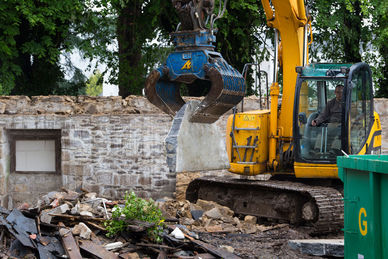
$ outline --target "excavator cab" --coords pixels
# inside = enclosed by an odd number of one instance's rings
[[[306,165],[319,164],[330,166],[336,164],[336,157],[346,154],[368,154],[381,152],[381,127],[378,115],[373,110],[373,91],[370,67],[364,63],[358,63],[353,65],[345,64],[313,64],[303,67],[297,67],[298,75],[294,110],[294,119],[295,169],[296,176],[298,177],[298,171]],[[338,91],[342,91],[342,96],[338,96]],[[333,172],[333,177],[337,177],[333,170],[327,170]],[[321,122],[316,125],[316,121]]]

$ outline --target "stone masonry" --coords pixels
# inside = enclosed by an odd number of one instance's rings
[[[171,118],[162,114],[142,97],[129,97],[123,101],[121,97],[98,98],[57,96],[39,97],[10,96],[12,97],[0,97],[0,185],[1,205],[12,207],[11,202],[33,201],[29,197],[38,197],[41,193],[58,189],[62,186],[72,190],[84,189],[95,192],[103,196],[117,198],[122,197],[127,190],[134,190],[139,196],[157,198],[165,196],[171,196],[175,190],[175,174],[169,173],[165,160],[165,153],[163,141],[169,130]],[[61,133],[61,173],[59,177],[54,174],[21,174],[16,177],[10,170],[10,154],[8,134],[15,130],[59,129]]]
[[[151,197],[155,199],[166,196],[173,196],[176,189],[176,174],[170,172],[166,163],[166,151],[164,145],[164,140],[168,133],[172,122],[172,118],[164,114],[142,97],[131,96],[124,99],[120,97],[99,97],[39,96],[35,97],[17,96],[1,96],[0,101],[0,205],[7,207],[15,206],[24,201],[32,202],[43,193],[54,190],[58,190],[62,187],[73,190],[85,189],[110,198],[122,198],[126,191],[133,190],[142,197]],[[37,173],[20,173],[11,172],[11,160],[10,137],[16,130],[58,130],[60,134],[60,172],[47,174]],[[383,151],[388,153],[388,121],[388,100],[378,99],[375,102],[376,109],[380,115],[383,127]],[[257,98],[246,98],[244,105],[245,110],[258,109]],[[217,122],[218,127],[225,129],[226,121],[226,115]],[[220,137],[224,138],[224,130]]]

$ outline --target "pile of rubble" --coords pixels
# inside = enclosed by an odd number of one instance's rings
[[[182,201],[178,201],[171,199],[166,199],[159,204],[164,216],[168,219],[171,218],[175,218],[181,225],[185,225],[190,230],[196,232],[225,233],[236,233],[253,234],[287,226],[289,225],[287,224],[270,225],[272,226],[256,224],[258,223],[257,217],[248,215],[241,219],[235,216],[234,212],[230,208],[223,206],[211,201],[199,200],[194,204],[186,200]]]
[[[27,204],[23,204],[17,209],[10,211],[0,206],[0,226],[1,230],[0,241],[0,256],[4,258],[157,258],[239,258],[224,248],[217,248],[198,239],[198,235],[192,232],[183,225],[176,224],[180,221],[175,217],[166,218],[166,228],[163,235],[163,243],[157,245],[149,239],[146,233],[150,225],[145,222],[133,221],[133,225],[129,225],[126,230],[114,238],[105,237],[107,232],[103,222],[112,217],[112,211],[115,205],[124,206],[124,201],[112,201],[102,198],[98,198],[95,193],[85,192],[81,193],[65,190],[61,192],[51,192],[41,198],[35,207],[31,207]],[[172,201],[158,203],[163,208],[174,202]],[[173,208],[169,206],[169,211]],[[169,212],[164,212],[167,216]]]
[[[166,228],[163,234],[163,243],[156,244],[147,237],[147,230],[153,225],[146,222],[134,221],[127,226],[126,230],[114,238],[108,238],[104,222],[112,217],[112,211],[115,205],[124,206],[125,201],[111,201],[107,199],[96,197],[96,193],[89,193],[85,191],[81,193],[65,190],[61,192],[51,192],[43,196],[34,208],[25,203],[17,209],[11,211],[0,207],[0,256],[7,258],[129,258],[225,258],[238,258],[234,253],[234,248],[229,246],[217,247],[205,242],[201,241],[198,234],[202,232],[221,233],[240,233],[251,234],[281,227],[283,225],[271,226],[272,227],[258,225],[254,216],[246,216],[241,220],[228,208],[212,202],[200,200],[195,204],[185,201],[178,201],[166,198],[156,201],[165,218]]]

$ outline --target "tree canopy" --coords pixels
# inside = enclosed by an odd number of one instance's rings
[[[64,82],[64,74],[59,64],[60,54],[63,51],[68,51],[72,45],[69,39],[71,24],[76,22],[77,17],[81,17],[84,9],[84,3],[81,1],[67,0],[59,1],[52,1],[38,0],[34,1],[26,0],[9,0],[0,2],[0,87],[0,94],[25,94],[29,95],[40,94],[50,94]]]
[[[87,79],[71,62],[62,62],[63,56],[67,56],[76,49],[87,59],[97,60],[97,64],[104,63],[110,70],[110,82],[119,85],[120,95],[141,94],[145,78],[149,71],[162,63],[171,49],[169,33],[175,30],[179,20],[170,0],[65,0],[59,1],[37,0],[9,0],[0,2],[0,94],[23,94],[27,95],[50,94],[85,94]],[[340,0],[310,0],[307,5],[313,19],[314,42],[312,49],[312,61],[339,62],[352,62],[365,61],[371,65],[378,96],[388,96],[388,14],[388,1]],[[231,65],[241,71],[245,63],[271,59],[267,44],[274,32],[267,27],[263,9],[259,1],[249,0],[228,1],[227,11],[224,17],[216,22],[217,32],[217,49]]]

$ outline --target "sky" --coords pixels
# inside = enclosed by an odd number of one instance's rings
[[[93,73],[96,62],[96,60],[83,59],[79,51],[75,50],[70,55],[70,60],[73,65],[81,70],[86,77],[89,78]],[[118,96],[118,87],[117,85],[113,85],[108,82],[109,75],[110,73],[109,72],[104,75],[104,79],[102,96]],[[105,70],[106,68],[106,64],[99,64],[96,69],[100,70],[101,72]],[[66,79],[70,79],[72,77],[72,73],[70,72],[66,73]],[[61,57],[61,64],[65,64],[65,57],[63,54]],[[88,69],[89,63],[93,69]]]

